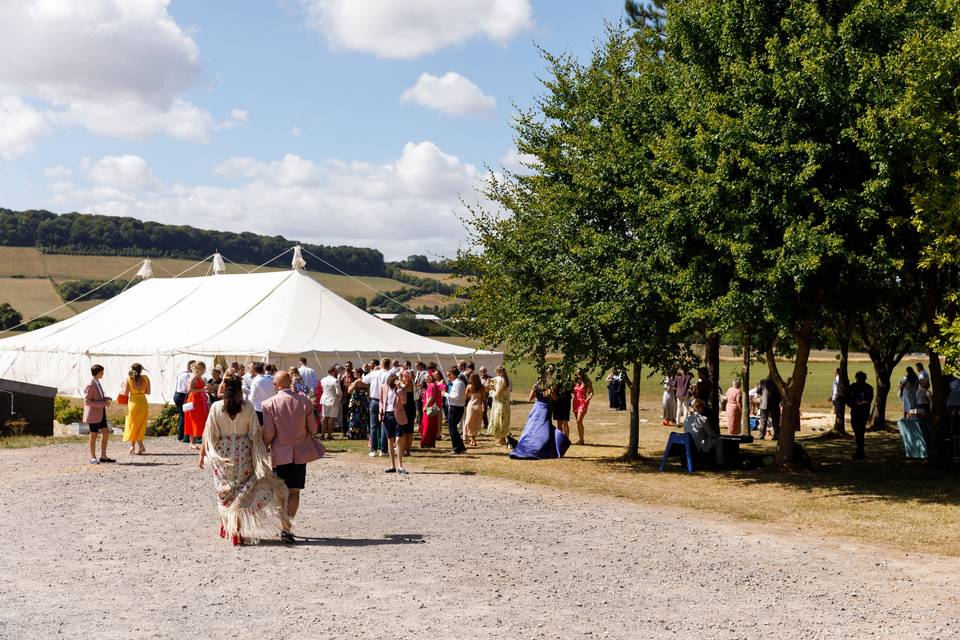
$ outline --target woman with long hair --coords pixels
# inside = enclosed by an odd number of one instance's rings
[[[576,421],[578,434],[578,440],[576,444],[580,445],[584,445],[584,419],[588,411],[590,403],[593,397],[594,391],[592,383],[585,370],[581,368],[577,372],[574,378],[573,399],[573,410]]]
[[[127,378],[124,383],[122,392],[128,396],[127,409],[122,440],[130,443],[130,454],[142,455],[146,453],[143,441],[146,433],[148,414],[148,405],[146,397],[151,392],[150,379],[143,372],[142,364],[134,363],[131,367]]]
[[[428,375],[424,381],[421,391],[422,411],[420,426],[420,448],[434,448],[440,428],[442,413],[441,405],[443,400],[442,392],[434,376]]]
[[[489,411],[488,434],[496,438],[498,444],[505,445],[510,431],[511,422],[510,409],[510,393],[511,385],[508,373],[504,366],[500,365],[495,370],[496,376],[492,378],[490,394],[492,400]]]
[[[369,424],[369,408],[370,400],[367,388],[360,376],[355,376],[347,389],[348,398],[347,409],[348,439],[367,439],[367,432]]]
[[[900,380],[899,387],[899,395],[902,405],[903,418],[907,418],[911,411],[915,410],[917,403],[917,391],[919,387],[919,378],[912,367],[907,367],[905,376]]]
[[[214,487],[217,493],[220,519],[220,536],[231,540],[234,545],[243,544],[244,536],[257,537],[275,536],[289,529],[289,518],[287,514],[287,486],[272,472],[270,455],[262,438],[260,424],[252,404],[243,399],[243,385],[241,376],[230,374],[224,379],[224,398],[211,406],[205,425],[204,445],[200,451],[199,466],[202,470],[208,457],[214,470]]]
[[[509,455],[512,459],[554,459],[563,457],[570,444],[569,439],[551,423],[551,404],[554,399],[555,388],[551,373],[548,374],[533,386],[527,398],[534,403],[521,436]]]
[[[487,392],[483,385],[479,374],[474,373],[470,376],[466,391],[467,404],[463,428],[463,437],[466,444],[477,446],[476,436],[480,433],[483,425],[483,415],[487,396]]]
[[[209,400],[206,391],[206,382],[203,377],[206,369],[204,362],[198,361],[193,364],[192,375],[189,385],[189,393],[184,404],[185,420],[185,433],[189,438],[190,448],[195,449],[199,448],[196,442],[196,438],[202,438],[209,410]]]

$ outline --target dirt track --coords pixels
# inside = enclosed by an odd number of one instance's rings
[[[152,455],[132,460],[122,453],[120,465],[87,466],[82,445],[0,451],[0,638],[317,638],[834,638],[960,638],[959,562],[808,540],[766,528],[712,521],[696,515],[554,492],[481,477],[423,473],[414,458],[407,478],[384,475],[380,466],[343,455],[311,464],[296,532],[309,538],[293,548],[274,543],[234,549],[216,536],[216,515],[209,473],[197,470],[195,458],[171,440],[150,442]]]

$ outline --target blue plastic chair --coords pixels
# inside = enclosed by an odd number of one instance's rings
[[[685,457],[688,472],[694,472],[694,444],[691,435],[686,433],[671,432],[669,436],[660,466],[660,472],[664,471],[669,457],[673,455],[678,455],[681,459],[681,465]]]

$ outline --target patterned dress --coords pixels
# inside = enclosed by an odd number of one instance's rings
[[[493,379],[492,402],[489,413],[489,419],[488,434],[499,439],[505,439],[509,433],[511,424],[510,409],[510,392],[509,385],[505,379],[501,376],[497,376]]]
[[[348,435],[349,439],[366,439],[369,422],[369,397],[366,390],[355,390],[350,396],[348,403],[348,425],[349,431]]]
[[[226,411],[222,400],[212,404],[205,427],[205,442],[206,454],[212,468],[221,522],[229,539],[234,535],[241,535],[246,539],[276,535],[289,525],[286,508],[287,490],[285,483],[273,474],[270,457],[262,438],[261,428],[252,404],[244,402],[241,411],[232,419]]]

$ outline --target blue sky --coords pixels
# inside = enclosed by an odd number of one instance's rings
[[[9,44],[0,56],[0,206],[104,213],[212,228],[282,234],[307,241],[377,247],[390,259],[420,253],[451,255],[463,237],[460,198],[477,201],[476,188],[487,170],[513,166],[511,116],[542,90],[537,80],[545,71],[538,48],[587,56],[605,21],[621,18],[622,0],[551,2],[532,0],[270,0],[262,2],[131,0],[45,0],[0,5],[0,38]]]

